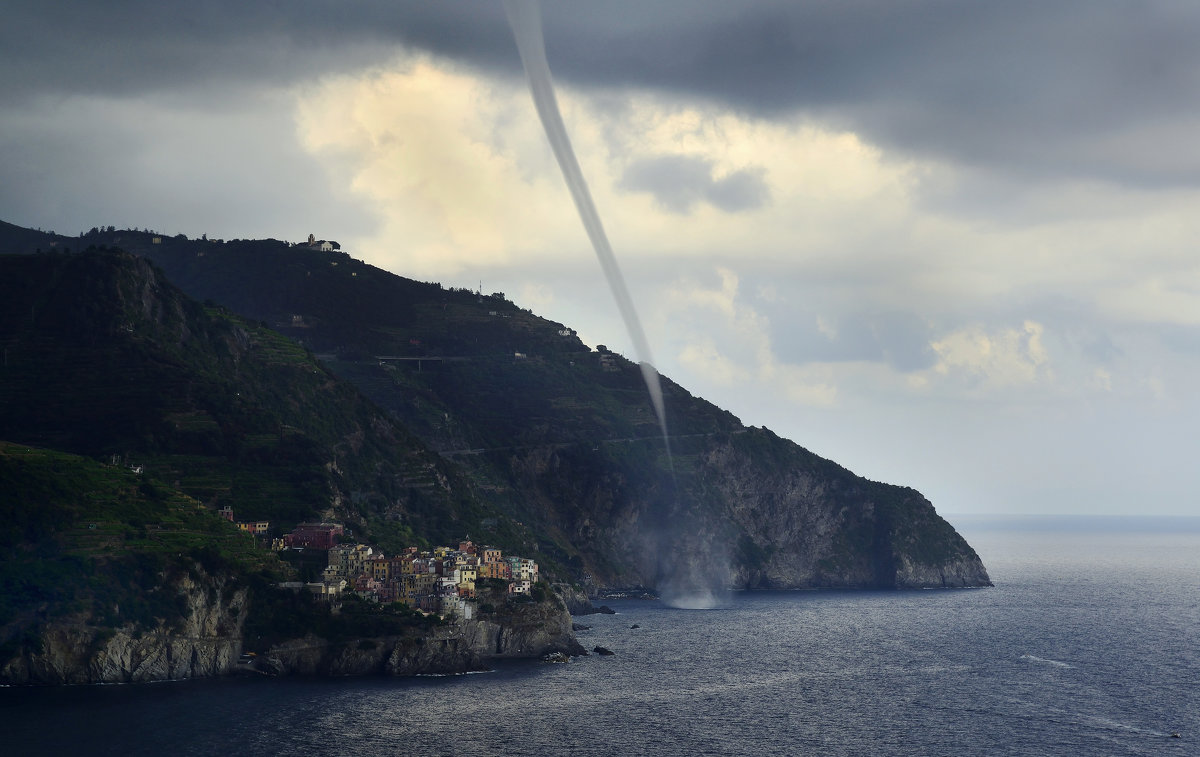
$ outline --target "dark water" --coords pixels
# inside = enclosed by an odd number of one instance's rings
[[[846,593],[782,593],[739,596],[725,610],[673,610],[655,602],[612,602],[619,615],[580,618],[594,628],[579,635],[587,648],[600,644],[616,651],[613,657],[589,656],[564,665],[519,662],[490,673],[449,678],[313,680],[232,680],[124,686],[0,690],[0,717],[6,754],[592,755],[1200,755],[1200,528],[1104,528],[1090,532],[978,521],[958,525],[986,561],[997,587],[983,590]]]

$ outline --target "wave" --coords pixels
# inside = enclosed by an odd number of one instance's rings
[[[1062,661],[1039,657],[1028,654],[1023,654],[1019,659],[1035,663],[1046,665],[1054,667],[1066,668],[1069,669],[1074,667],[1068,663]]]
[[[488,670],[472,670],[450,673],[419,673],[412,676],[418,678],[437,678],[456,677],[472,675],[495,673],[493,668]]]

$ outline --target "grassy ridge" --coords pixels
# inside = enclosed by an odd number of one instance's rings
[[[70,454],[0,441],[0,516],[10,527],[0,531],[0,585],[0,638],[17,639],[34,636],[31,632],[41,622],[79,617],[101,626],[133,625],[146,630],[161,622],[171,625],[183,618],[182,598],[168,588],[170,578],[199,566],[213,574],[224,571],[275,581],[284,571],[275,556],[256,547],[252,538],[187,496],[124,467],[108,465]]]

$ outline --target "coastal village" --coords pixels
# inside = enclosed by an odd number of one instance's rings
[[[508,595],[529,595],[539,578],[538,565],[534,560],[517,556],[505,556],[500,549],[463,540],[455,548],[441,545],[426,551],[412,545],[390,558],[370,545],[342,541],[346,534],[341,523],[301,523],[287,535],[269,540],[273,549],[310,549],[328,551],[328,562],[319,581],[282,583],[281,588],[308,591],[328,601],[350,591],[363,598],[380,603],[402,602],[422,612],[469,620],[476,614],[476,585],[478,581],[492,579],[506,582]],[[231,508],[226,507],[219,513],[242,530],[262,538],[269,538],[270,522],[236,522]]]

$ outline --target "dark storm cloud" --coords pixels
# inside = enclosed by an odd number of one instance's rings
[[[695,156],[667,155],[635,161],[624,173],[619,186],[624,190],[651,193],[660,205],[675,213],[688,213],[696,203],[703,201],[728,212],[735,212],[762,207],[770,196],[761,169],[742,169],[719,179],[713,178],[714,168],[712,161]]]
[[[1194,182],[1200,179],[1200,154],[1187,148],[1186,131],[1173,131],[1172,124],[1197,120],[1200,85],[1200,6],[1193,3],[1095,0],[976,2],[941,0],[848,2],[771,2],[680,5],[677,16],[665,15],[661,4],[642,28],[603,26],[600,13],[637,18],[637,10],[617,11],[608,3],[583,16],[554,3],[547,6],[549,35],[561,45],[550,53],[557,75],[612,85],[643,84],[712,97],[754,113],[784,118],[800,112],[859,131],[875,141],[950,160],[1034,172],[1062,172],[1144,182]]]
[[[609,2],[546,2],[544,9],[548,53],[556,78],[581,86],[646,87],[713,99],[754,114],[783,119],[802,114],[861,132],[873,141],[921,154],[1023,172],[1072,174],[1151,184],[1200,182],[1200,151],[1180,148],[1185,129],[1200,123],[1200,4],[1178,0],[1133,3],[1126,0],[1009,0],[998,2],[855,0],[836,2],[671,0],[653,3],[616,0]],[[518,60],[498,1],[265,2],[218,0],[181,6],[135,0],[98,3],[10,0],[0,30],[0,98],[50,92],[122,93],[226,82],[286,82],[382,60],[400,44],[464,61],[472,66],[518,72]]]
[[[516,71],[519,64],[499,3],[337,2],[293,0],[282,2],[211,0],[201,3],[177,4],[132,0],[93,3],[74,0],[14,0],[6,4],[0,38],[0,91],[5,99],[38,94],[125,94],[228,83],[244,85],[287,83],[331,71],[352,69],[394,55],[397,44],[407,44],[469,59],[480,66],[502,63]]]
[[[214,236],[273,236],[286,239],[303,238],[309,231],[352,228],[366,234],[378,223],[369,208],[334,190],[322,166],[312,161],[294,140],[279,137],[295,130],[287,101],[254,99],[253,107],[243,102],[216,101],[146,105],[135,100],[112,103],[87,98],[63,106],[0,111],[0,217],[25,225],[39,225],[70,234],[98,225],[149,227],[169,233],[210,234]]]

